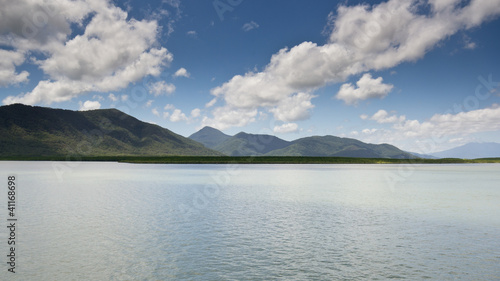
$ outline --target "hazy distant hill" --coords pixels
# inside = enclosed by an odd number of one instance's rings
[[[30,156],[79,155],[83,156],[106,155],[221,155],[217,152],[209,149],[201,144],[172,132],[159,126],[143,122],[116,109],[109,109],[86,111],[76,111],[38,107],[17,104],[0,107],[0,156]]]
[[[232,137],[228,135],[227,135],[220,131],[211,127],[206,126],[197,132],[188,137],[189,138],[200,143],[201,143],[207,147],[212,149],[221,143],[230,138]]]
[[[194,134],[189,138],[197,137],[196,139],[203,143],[209,143],[211,148],[230,156],[256,156],[260,155],[273,156],[326,156],[349,157],[378,158],[398,158],[402,159],[411,158],[417,158],[413,155],[403,151],[394,146],[387,144],[374,145],[365,143],[358,140],[346,138],[341,138],[333,136],[318,136],[302,138],[291,142],[283,140],[277,137],[269,135],[250,134],[242,132],[232,137],[230,137],[213,128],[206,127]],[[223,135],[224,140],[216,145],[217,141]],[[200,139],[200,135],[205,137]]]
[[[292,142],[292,144],[283,149],[275,150],[267,154],[271,156],[324,156],[347,157],[378,158],[396,158],[400,159],[415,158],[414,156],[401,150],[394,146],[387,144],[381,144],[377,145],[373,144],[368,144],[355,139],[335,137],[336,136],[314,136],[312,137],[302,138]]]
[[[411,154],[417,157],[417,158],[428,159],[437,159],[440,158],[429,154],[424,154],[413,152],[406,151],[406,152]]]
[[[241,132],[236,135],[226,140],[218,145],[214,147],[214,149],[225,154],[229,156],[253,156],[264,155],[274,150],[283,148],[291,144],[289,142],[281,139],[277,137],[271,135],[257,134],[249,134]]]
[[[485,158],[500,157],[500,143],[488,142],[490,143],[470,143],[451,149],[431,154],[436,157],[443,158],[461,158],[466,159]]]

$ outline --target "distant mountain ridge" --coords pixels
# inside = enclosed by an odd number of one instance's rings
[[[116,109],[108,109],[85,111],[76,111],[30,106],[19,104],[0,107],[0,156],[61,156],[77,154],[83,156],[130,155],[158,156],[169,155],[220,155],[222,154],[210,149],[197,142],[174,133],[162,127],[141,121]]]
[[[286,147],[286,146],[290,145],[290,142],[281,139],[277,137],[271,135],[259,134],[250,134],[241,132],[217,145],[214,149],[227,155],[232,156],[250,156],[267,155],[269,152]]]
[[[234,136],[225,135],[224,140],[216,145],[217,141],[216,138],[221,136],[223,133],[213,128],[206,127],[188,137],[199,141],[205,145],[229,156],[312,156],[335,157],[385,158],[409,159],[417,157],[409,153],[401,150],[394,146],[387,144],[368,144],[355,139],[335,137],[336,136],[316,136],[303,138],[292,141],[286,141],[274,136],[258,134],[250,134],[241,132]],[[209,136],[204,132],[209,132],[215,138],[206,137],[201,139],[199,135]]]
[[[488,142],[483,143],[470,143],[444,151],[433,153],[430,155],[440,158],[459,158],[466,159],[487,158],[500,157],[500,143]]]
[[[218,145],[228,139],[232,137],[228,135],[227,135],[220,131],[211,127],[206,126],[197,132],[188,137],[191,139],[203,144],[204,145],[209,148],[213,149]]]

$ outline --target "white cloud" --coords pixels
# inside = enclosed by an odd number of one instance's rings
[[[170,121],[173,122],[188,121],[188,119],[186,115],[179,109],[175,109],[170,115]]]
[[[197,32],[195,31],[188,31],[186,34],[191,37],[194,38],[198,37],[197,36]]]
[[[155,100],[148,100],[145,105],[146,109],[147,108],[151,107],[154,101]]]
[[[188,78],[190,77],[190,73],[184,68],[181,68],[179,69],[175,72],[173,76],[176,77],[184,77]]]
[[[80,100],[79,105],[80,106],[79,109],[80,111],[84,111],[100,109],[101,108],[101,104],[97,101],[85,101],[83,104]]]
[[[427,121],[421,122],[414,120],[408,120],[400,125],[399,124],[395,125],[395,129],[402,132],[407,136],[411,137],[415,136],[422,137],[430,137],[433,135],[449,136],[456,135],[469,135],[474,133],[494,131],[500,130],[500,107],[494,107],[490,108],[480,109],[467,112],[462,112],[455,114],[436,114]]]
[[[273,130],[275,134],[276,133],[286,133],[297,132],[298,128],[298,125],[295,123],[286,123],[280,126],[275,126]]]
[[[245,23],[242,27],[242,29],[246,32],[250,31],[251,30],[255,29],[259,27],[259,24],[255,23],[257,22],[251,21],[249,23]]]
[[[170,104],[167,104],[164,108],[163,117],[164,119],[168,119],[172,122],[179,122],[184,121],[189,123],[200,116],[202,111],[198,108],[191,110],[189,118],[185,113],[183,113],[181,109],[177,109],[174,105]],[[159,112],[158,115],[159,117]]]
[[[378,131],[379,130],[374,128],[372,129],[363,129],[362,132],[364,134],[370,135]]]
[[[206,108],[212,107],[217,101],[217,98],[214,98],[207,103],[205,105]]]
[[[202,121],[202,126],[209,126],[220,130],[224,130],[231,127],[242,127],[246,125],[255,121],[257,113],[257,109],[253,109],[245,110],[237,108],[232,108],[227,106],[225,107],[218,107],[212,112],[215,118],[210,118],[205,116]]]
[[[379,129],[375,128],[363,130],[364,135],[362,140],[372,142],[382,142],[397,143],[403,141],[409,141],[413,144],[426,143],[422,147],[413,148],[414,151],[425,153],[429,153],[438,150],[437,148],[452,141],[457,138],[473,136],[473,134],[500,130],[500,107],[494,105],[493,107],[452,114],[436,114],[426,121],[408,120],[403,116],[389,116],[387,112],[381,110],[374,114],[370,119],[379,123],[392,123],[390,128]]]
[[[364,100],[371,98],[385,98],[392,89],[394,85],[386,84],[382,83],[383,79],[380,77],[375,79],[374,80],[370,74],[366,73],[356,83],[357,88],[350,83],[343,84],[340,89],[336,96],[337,99],[342,100],[349,105],[357,104],[359,101]]]
[[[464,44],[464,48],[467,49],[472,50],[476,48],[477,46],[477,44],[471,40],[472,39],[468,36],[464,35],[463,38],[464,43],[462,44]]]
[[[41,80],[38,84],[30,93],[18,96],[10,96],[6,97],[3,101],[4,104],[20,103],[27,104],[35,104],[43,102],[51,103],[54,102],[60,102],[67,101],[78,96],[81,93],[85,92],[89,92],[92,90],[92,86],[87,84],[76,81],[63,80],[52,82],[48,80]],[[51,100],[47,100],[48,96]]]
[[[120,97],[122,102],[124,102],[128,100],[129,96],[127,95],[121,95]]]
[[[175,106],[171,104],[167,104],[166,106],[165,104],[164,110],[171,110],[175,109]]]
[[[391,68],[403,62],[414,61],[421,58],[441,41],[460,31],[472,28],[500,14],[500,0],[473,0],[469,2],[438,0],[432,1],[433,7],[428,15],[421,14],[416,7],[420,0],[391,0],[376,5],[339,6],[328,43],[322,46],[309,42],[304,42],[289,49],[285,48],[272,56],[268,65],[261,72],[249,72],[243,75],[237,75],[225,83],[211,90],[211,94],[225,102],[221,107],[214,108],[212,112],[213,118],[207,118],[208,122],[225,128],[245,124],[253,120],[251,114],[259,108],[273,109],[283,100],[301,92],[310,94],[327,84],[343,82],[349,77],[370,71]],[[386,94],[390,86],[364,76],[359,80],[370,82],[366,87],[361,83],[360,89],[348,87],[344,90],[358,94],[360,98],[375,96],[380,97]],[[364,91],[368,87],[378,85],[382,90],[372,91]],[[360,99],[347,99],[353,103]]]
[[[311,100],[314,96],[304,93],[300,93],[288,97],[279,102],[277,106],[268,110],[274,114],[275,119],[287,122],[292,121],[296,121],[308,119],[310,117],[309,110],[315,106],[311,104]]]
[[[403,116],[392,115],[390,116],[388,112],[384,110],[380,109],[382,110],[377,111],[373,116],[369,117],[368,116],[364,114],[360,116],[361,119],[366,120],[368,119],[376,121],[376,122],[381,124],[390,123],[399,123],[403,122],[407,119],[406,118],[403,114]]]
[[[2,58],[0,61],[0,86],[6,86],[23,82],[27,82],[29,74],[26,70],[19,73],[16,72],[16,67],[24,62],[25,58],[23,52],[9,51],[0,49],[0,57]]]
[[[153,83],[149,88],[149,92],[152,94],[154,94],[154,96],[169,95],[175,92],[176,88],[175,85],[167,83],[164,81],[158,81],[160,82]]]
[[[112,93],[111,92],[108,96],[109,99],[114,102],[118,101],[118,97],[116,96]]]
[[[158,117],[160,117],[160,114],[157,108],[153,108],[151,111],[153,115],[154,115]]]
[[[76,0],[77,1],[61,0],[49,2],[21,0],[15,1],[9,1],[1,0],[2,14],[0,21],[0,43],[3,45],[8,45],[24,51],[31,50],[47,50],[51,44],[56,44],[64,41],[71,32],[70,23],[75,23],[80,24],[85,17],[91,10],[90,4],[86,1]]]
[[[44,54],[34,61],[49,79],[40,81],[33,91],[4,99],[3,103],[19,102],[29,104],[43,103],[49,104],[68,100],[91,91],[104,92],[122,89],[148,75],[159,75],[163,67],[172,61],[173,57],[164,47],[157,47],[158,25],[155,20],[137,20],[129,18],[127,13],[107,1],[70,1],[66,0],[54,1],[47,5],[41,5],[35,1],[21,0],[12,5],[12,3],[2,5],[2,11],[9,13],[8,17],[0,19],[0,34],[9,34],[10,40],[6,39],[5,35],[0,35],[0,42],[17,50]],[[85,32],[70,39],[72,24],[79,25]],[[22,71],[18,80],[26,80],[27,74]],[[0,64],[0,72],[10,69]],[[13,64],[18,65],[22,59],[17,59]],[[84,27],[83,23],[85,18],[89,19]]]
[[[196,108],[191,111],[191,116],[192,118],[196,118],[200,116],[201,112],[202,111],[198,108]]]

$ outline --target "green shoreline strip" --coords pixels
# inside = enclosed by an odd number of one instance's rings
[[[338,157],[306,157],[284,156],[244,156],[240,157],[224,156],[90,156],[80,157],[54,156],[46,157],[41,156],[37,157],[0,157],[0,161],[94,161],[113,162],[155,164],[452,164],[475,163],[500,163],[500,158],[464,159],[451,158],[441,159],[398,159],[376,158],[360,158]]]

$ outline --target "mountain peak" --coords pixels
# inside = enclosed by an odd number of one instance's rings
[[[478,143],[480,142],[472,142],[451,149],[439,152],[434,153],[430,154],[439,158],[455,158],[468,159],[485,158],[500,157],[500,143],[490,142]]]
[[[206,126],[201,129],[195,133],[190,136],[188,138],[203,144],[205,147],[214,149],[213,148],[223,142],[227,139],[231,137],[231,136],[225,134],[219,130],[212,127]]]
[[[2,146],[0,156],[60,156],[77,154],[83,156],[128,155],[162,156],[169,155],[221,155],[217,152],[206,148],[203,145],[174,133],[167,129],[141,121],[116,109],[105,109],[86,111],[76,111],[38,107],[17,104],[0,107],[0,142]],[[83,146],[86,151],[80,151]]]

